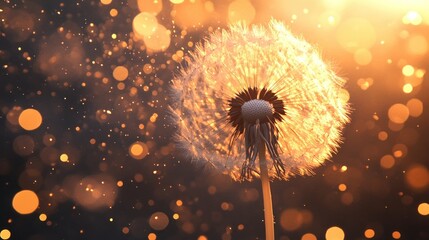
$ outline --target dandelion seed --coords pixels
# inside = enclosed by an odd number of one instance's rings
[[[272,19],[267,27],[261,26],[248,27],[240,23],[231,25],[230,29],[213,33],[203,44],[197,46],[187,65],[173,82],[173,91],[177,104],[175,110],[179,131],[177,138],[178,145],[194,159],[209,164],[227,174],[236,180],[251,180],[255,178],[261,178],[263,193],[266,234],[266,239],[274,239],[274,226],[269,179],[286,179],[293,175],[303,175],[312,174],[312,169],[324,163],[338,147],[341,139],[341,131],[348,118],[349,109],[343,85],[345,81],[334,73],[321,59],[318,52],[308,43],[294,36],[281,22]],[[266,150],[270,157],[265,156]]]

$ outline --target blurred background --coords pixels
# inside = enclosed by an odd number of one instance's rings
[[[228,177],[194,163],[175,152],[171,137],[176,131],[173,124],[166,120],[169,84],[190,51],[213,31],[227,27],[228,23],[244,20],[250,24],[263,24],[274,18],[284,21],[295,35],[301,36],[319,49],[324,60],[332,64],[338,74],[348,80],[346,87],[353,110],[350,123],[344,130],[344,142],[336,155],[312,176],[292,178],[288,181],[273,181],[272,188],[277,239],[285,240],[396,239],[429,239],[429,164],[428,115],[423,108],[429,101],[427,72],[429,68],[429,2],[425,0],[307,0],[301,1],[283,0],[101,0],[75,1],[5,0],[0,3],[0,60],[1,64],[0,91],[0,239],[154,239],[236,240],[265,239],[260,182],[235,182]]]

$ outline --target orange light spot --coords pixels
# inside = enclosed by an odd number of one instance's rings
[[[113,71],[113,77],[118,81],[125,81],[123,80],[127,79],[128,75],[128,69],[126,67],[122,66],[117,66]]]
[[[388,136],[388,133],[384,131],[380,131],[378,134],[378,138],[380,141],[384,141],[387,140]]]
[[[401,237],[401,233],[399,231],[395,231],[392,233],[392,237],[395,239],[400,239]]]
[[[10,238],[11,237],[11,233],[8,229],[4,229],[0,231],[0,237],[2,240],[6,240]]]
[[[395,123],[400,124],[404,123],[408,118],[409,116],[409,111],[408,107],[402,104],[398,103],[391,106],[388,111],[388,115],[390,120]]]
[[[409,100],[406,105],[408,107],[410,116],[415,117],[419,117],[423,112],[423,105],[422,101],[416,98],[413,98]]]
[[[421,165],[414,165],[407,170],[406,173],[405,177],[406,181],[410,187],[416,190],[422,190],[428,187],[429,185],[429,172],[427,168],[425,166]]]
[[[418,213],[424,216],[425,216],[429,215],[429,204],[427,203],[421,203],[420,205],[419,203],[418,209]]]
[[[408,83],[406,83],[405,85],[404,83],[403,89],[402,87],[404,93],[408,93],[407,94],[412,92],[413,91],[413,87],[412,84]]]
[[[18,119],[19,125],[24,129],[29,131],[37,129],[41,124],[42,122],[42,117],[40,113],[36,109],[28,108],[21,112]]]
[[[148,153],[148,148],[146,144],[142,142],[138,141],[137,141],[130,146],[129,150],[129,154],[135,159],[140,160],[144,158]]]
[[[346,184],[340,184],[338,187],[339,191],[343,192],[347,190],[347,188]]]
[[[402,68],[402,72],[404,76],[408,76],[408,77],[413,75],[415,70],[414,71],[414,67],[410,65],[406,65]]]
[[[373,238],[375,235],[375,231],[372,229],[366,229],[364,233],[364,236],[369,239]]]
[[[380,166],[385,169],[389,169],[393,167],[395,163],[395,158],[394,160],[393,156],[389,155],[384,155],[380,160]]]
[[[231,2],[228,8],[228,19],[230,23],[241,21],[247,24],[249,24],[253,21],[256,12],[254,7],[251,3],[250,1],[244,0],[236,0],[232,2]]]
[[[304,234],[301,238],[301,240],[317,240],[317,238],[314,234],[310,233],[308,233]]]
[[[145,12],[140,13],[134,17],[132,25],[133,25],[133,29],[136,34],[141,37],[148,36],[150,36],[154,34],[158,27],[158,22],[156,18],[153,14]]]
[[[43,222],[47,220],[47,215],[43,213],[39,215],[39,220]]]
[[[112,0],[100,0],[100,1],[103,5],[107,5],[111,4]]]
[[[345,236],[344,231],[340,228],[336,226],[334,226],[327,229],[325,236],[326,240],[344,240]]]
[[[12,201],[12,205],[15,211],[16,211],[21,214],[30,214],[34,212],[37,208],[39,205],[39,201],[38,197],[33,191],[29,190],[23,190],[15,194]]]

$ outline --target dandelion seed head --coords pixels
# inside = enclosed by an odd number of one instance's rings
[[[275,111],[273,107],[268,101],[258,99],[254,99],[244,103],[241,107],[241,112],[244,120],[251,123],[255,123],[258,120],[263,121],[267,121],[273,116],[274,112]]]
[[[178,146],[190,154],[195,161],[207,163],[236,179],[245,179],[250,180],[258,176],[259,167],[248,160],[254,153],[246,139],[254,127],[266,134],[268,150],[271,156],[268,160],[269,174],[271,178],[286,179],[294,174],[304,175],[312,173],[312,169],[324,163],[338,147],[341,140],[341,130],[348,121],[349,106],[343,96],[345,80],[339,77],[322,60],[317,50],[305,41],[295,36],[280,21],[273,20],[266,26],[248,26],[239,23],[230,25],[229,29],[216,32],[210,35],[204,43],[197,46],[186,66],[173,81],[173,92],[179,104],[175,109],[179,131],[177,137]],[[243,168],[249,168],[257,174],[243,174]]]

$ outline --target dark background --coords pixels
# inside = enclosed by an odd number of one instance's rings
[[[180,156],[169,139],[175,132],[174,123],[167,121],[168,85],[183,60],[177,56],[179,49],[185,54],[214,29],[227,26],[229,1],[198,1],[179,4],[163,1],[162,9],[157,16],[158,22],[171,31],[171,43],[165,51],[153,52],[133,35],[132,20],[140,11],[135,1],[114,1],[107,5],[97,1],[20,1],[0,2],[1,29],[0,44],[0,124],[1,147],[0,152],[0,231],[7,228],[12,234],[11,239],[145,239],[153,232],[157,239],[265,239],[260,182],[238,182]],[[403,239],[429,239],[429,216],[418,213],[418,205],[429,202],[428,123],[429,117],[425,110],[417,117],[410,116],[404,124],[393,124],[389,119],[388,110],[395,103],[405,104],[412,98],[419,99],[425,107],[428,102],[428,80],[425,74],[409,93],[404,93],[402,86],[413,79],[403,76],[402,67],[409,64],[416,69],[429,70],[427,54],[429,14],[416,2],[403,3],[386,1],[350,1],[340,7],[317,1],[250,1],[255,11],[254,23],[266,23],[272,16],[288,23],[292,31],[316,45],[325,60],[332,62],[339,74],[348,80],[347,87],[352,108],[351,121],[343,131],[344,141],[338,153],[312,176],[272,182],[272,189],[277,238],[310,240],[309,232],[319,239],[325,239],[326,230],[335,225],[343,230],[347,239],[367,239],[364,234],[367,229],[375,230],[374,239],[392,239],[392,232],[398,231]],[[355,62],[355,55],[343,47],[337,37],[342,25],[352,18],[369,22],[375,32],[375,42],[366,46],[372,55],[370,63]],[[11,205],[14,195],[22,189],[32,190],[39,196],[39,207],[33,214],[21,215]],[[7,117],[29,108],[36,108],[43,117],[42,125],[34,131],[26,131]],[[90,205],[75,187],[82,183],[97,186],[109,196]],[[148,148],[149,154],[140,161],[129,155],[129,147],[136,141],[144,142]],[[42,153],[47,146],[42,139],[48,135],[55,138],[53,161],[45,161]],[[396,157],[394,166],[386,169],[379,164],[384,155],[394,155],[398,143],[403,155]],[[118,65],[127,67],[129,74],[121,87],[112,75],[112,71]],[[169,222],[159,230],[148,221],[160,212],[167,214]],[[15,139],[23,135],[29,136],[35,144],[30,153],[23,153],[21,143]],[[357,42],[363,46],[370,33],[356,25]],[[411,11],[417,12],[423,21],[408,25],[404,17]],[[416,42],[425,46],[413,47],[412,36],[421,36],[425,41]],[[60,162],[58,155],[66,152],[71,160],[67,163]],[[206,9],[210,2],[215,8],[210,14],[194,12]],[[329,25],[326,19],[331,12],[336,16],[334,24]],[[147,74],[141,69],[149,62],[154,70]],[[410,176],[409,171],[416,168],[422,171],[419,176]],[[384,130],[389,137],[382,142],[377,135]],[[94,183],[103,179],[110,188],[104,188]],[[119,15],[113,18],[108,12],[114,7]],[[46,222],[38,219],[42,212],[48,216]],[[409,182],[416,178],[420,188]],[[346,189],[340,190],[339,184],[345,184]],[[361,84],[366,81],[370,84],[366,87]]]

